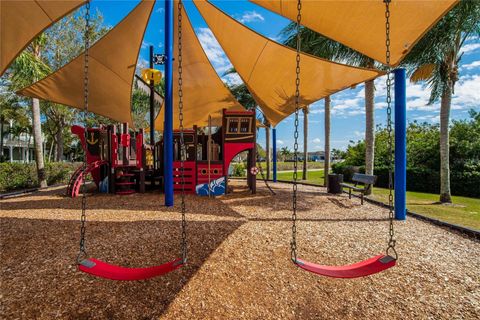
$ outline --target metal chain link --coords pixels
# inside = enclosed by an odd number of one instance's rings
[[[386,253],[397,259],[398,255],[395,248],[396,242],[395,238],[394,225],[393,194],[392,192],[393,188],[393,175],[392,171],[393,159],[393,148],[392,125],[391,87],[392,85],[391,73],[390,58],[391,55],[390,50],[390,4],[391,0],[384,0],[385,6],[385,15],[386,23],[385,21],[386,39],[385,43],[386,47],[386,62],[388,69],[386,82],[387,92],[387,122],[388,142],[388,146],[389,188],[389,195],[388,199],[389,203],[389,238]]]
[[[294,142],[294,163],[293,180],[292,223],[291,260],[297,264],[296,222],[297,220],[297,197],[298,159],[298,139],[299,135],[298,130],[299,123],[300,85],[300,60],[301,38],[300,34],[301,16],[301,9],[302,7],[301,0],[298,0],[297,5],[296,36],[297,43],[296,44],[296,79],[295,84],[296,88],[295,93],[295,99]]]
[[[183,4],[182,0],[179,0],[178,5],[178,91],[179,101],[178,105],[179,111],[180,146],[180,161],[181,189],[182,187],[181,196],[181,210],[182,220],[181,224],[182,234],[181,246],[182,250],[182,258],[184,264],[187,260],[187,246],[186,223],[186,215],[185,192],[184,163],[186,156],[186,150],[184,142],[183,109],[183,87],[182,89],[183,82],[182,49],[182,16]]]
[[[89,70],[89,57],[90,35],[90,0],[87,0],[85,7],[85,16],[84,43],[85,47],[84,60],[84,107],[83,111],[84,123],[84,138],[86,142],[88,138],[88,112],[89,82],[88,72]],[[82,184],[81,223],[80,235],[79,252],[77,256],[77,264],[87,257],[86,244],[86,211],[87,207],[86,190],[86,182],[87,156],[87,152],[85,148],[82,172],[83,181]]]

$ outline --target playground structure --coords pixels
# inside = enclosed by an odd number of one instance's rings
[[[103,126],[98,128],[88,128],[86,134],[84,128],[76,125],[71,128],[72,133],[78,136],[86,156],[86,170],[82,165],[73,173],[67,188],[67,196],[78,197],[85,175],[91,174],[93,180],[100,192],[125,195],[137,192],[144,193],[148,187],[163,190],[163,174],[164,166],[163,139],[153,145],[145,144],[143,130],[134,131],[129,128],[128,123],[120,125]],[[247,184],[252,193],[256,191],[256,176],[251,169],[256,166],[256,120],[254,111],[231,111],[223,110],[221,127],[199,128],[195,126],[191,129],[184,131],[185,154],[184,169],[181,170],[181,157],[180,132],[174,130],[173,174],[175,192],[181,192],[183,186],[186,193],[205,195],[221,195],[227,193],[228,177],[228,171],[232,160],[241,152],[247,151]]]
[[[291,260],[298,267],[320,275],[339,278],[362,277],[383,271],[394,266],[398,260],[393,219],[405,220],[405,109],[405,69],[393,69],[422,35],[457,2],[456,1],[428,2],[421,8],[406,2],[387,0],[377,3],[361,2],[357,5],[321,2],[326,8],[307,0],[302,10],[302,1],[271,1],[269,9],[296,21],[297,45],[296,50],[283,47],[245,27],[207,1],[194,0],[194,3],[266,116],[275,125],[290,114],[295,113],[294,151],[295,161],[293,178]],[[68,192],[74,196],[83,184],[80,246],[77,261],[80,270],[101,277],[116,280],[138,280],[160,275],[179,268],[187,262],[186,212],[185,193],[216,194],[218,185],[225,193],[228,165],[235,155],[242,151],[249,150],[248,163],[249,169],[255,167],[255,113],[246,111],[240,112],[223,109],[221,130],[213,133],[209,124],[208,137],[198,131],[196,125],[205,120],[201,110],[196,110],[203,118],[190,123],[184,117],[190,105],[184,102],[183,70],[196,65],[201,55],[188,56],[188,48],[193,42],[184,41],[183,34],[191,28],[187,19],[183,20],[183,1],[165,1],[165,12],[165,95],[163,123],[163,140],[153,146],[143,146],[143,132],[130,134],[126,123],[117,131],[116,127],[93,129],[74,128],[75,132],[86,137],[82,143],[86,152],[84,167],[72,179]],[[389,133],[389,155],[393,152],[392,97],[392,82],[391,73],[395,73],[395,159],[389,158],[389,234],[386,252],[354,264],[339,266],[328,266],[311,263],[297,257],[297,169],[299,111],[306,106],[333,93],[385,74],[380,70],[356,68],[316,58],[300,52],[300,28],[302,24],[360,51],[387,66],[387,125]],[[86,210],[85,175],[90,172],[102,190],[106,185],[111,193],[128,194],[136,191],[132,187],[139,181],[138,190],[145,190],[145,175],[150,169],[150,177],[157,178],[157,166],[162,173],[165,206],[173,206],[173,192],[181,193],[181,224],[182,230],[181,257],[160,265],[148,268],[126,268],[110,264],[88,257],[85,247]],[[90,53],[89,24],[90,1],[86,1],[85,52],[70,63],[78,68],[83,61],[83,101],[69,104],[83,106],[84,116],[90,111],[111,115],[116,111],[92,102],[95,110],[89,109],[90,86],[89,55],[106,65],[112,65],[102,45],[92,45]],[[107,41],[138,20],[147,21],[154,4],[142,1],[131,16],[120,23],[118,28],[105,37]],[[326,13],[337,18],[340,24],[328,23],[331,29],[311,18],[317,13]],[[371,41],[348,37],[360,23],[373,32],[363,32]],[[33,85],[20,92],[34,97],[45,98],[45,91]],[[240,34],[252,48],[242,53],[238,48],[238,39],[232,40],[231,34]],[[66,67],[41,81],[55,85],[62,72],[67,73]],[[391,24],[400,26],[407,17],[411,23],[420,21],[413,29],[391,28]],[[215,98],[217,112],[224,91],[217,89],[210,92]],[[247,170],[249,188],[255,193],[254,170]],[[146,27],[139,26],[134,41],[139,45]],[[337,15],[350,10],[351,14],[362,13],[346,21]],[[124,79],[133,78],[133,71],[122,68]],[[198,78],[190,83],[189,90],[194,91],[199,85]],[[395,171],[395,213],[393,207],[393,171]],[[148,150],[157,158],[153,162],[145,160]],[[77,99],[82,96],[71,82],[67,82],[69,89],[77,92]],[[94,74],[91,88],[96,90],[99,77]],[[316,74],[326,74],[327,81],[316,81]],[[174,98],[178,108],[178,121],[174,121]],[[151,108],[151,134],[154,130],[153,113]],[[129,87],[126,80],[115,89]],[[175,52],[173,37],[174,29],[177,35]],[[185,80],[196,72],[185,73]],[[122,114],[123,119],[128,121],[129,115]],[[119,104],[127,105],[123,99],[119,99]],[[275,76],[275,81],[270,81],[269,76]],[[102,95],[98,93],[94,96],[97,100]],[[308,85],[300,87],[304,80]],[[212,177],[216,183],[211,187]],[[177,81],[174,88],[174,73]]]

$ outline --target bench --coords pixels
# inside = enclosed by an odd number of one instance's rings
[[[363,206],[364,200],[364,194],[365,196],[369,192],[376,181],[377,176],[364,174],[355,173],[352,178],[354,185],[349,184],[345,183],[341,183],[340,185],[349,189],[349,199],[351,199],[352,191],[359,192],[360,194],[361,199],[361,203]],[[359,183],[363,185],[359,186]]]

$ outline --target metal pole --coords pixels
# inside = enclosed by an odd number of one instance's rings
[[[276,138],[276,128],[272,128],[272,142],[273,150],[272,154],[273,162],[272,166],[273,168],[273,182],[277,182],[277,157]]]
[[[164,149],[164,190],[165,206],[173,206],[174,202],[173,187],[173,0],[165,0],[165,52],[166,56],[165,69],[165,96],[164,119],[164,129],[163,133]]]
[[[395,82],[394,88],[395,114],[394,122],[395,130],[395,136],[394,187],[394,197],[395,219],[398,220],[406,220],[406,166],[407,162],[406,149],[406,71],[402,68],[394,70]]]
[[[155,145],[155,127],[154,122],[155,118],[154,109],[154,100],[155,94],[154,81],[150,79],[149,87],[150,85],[150,145]],[[150,45],[150,55],[149,59],[150,69],[154,69],[153,57],[154,51],[154,47]]]

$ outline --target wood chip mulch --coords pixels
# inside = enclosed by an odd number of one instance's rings
[[[211,199],[187,195],[189,255],[188,265],[165,276],[139,282],[117,282],[95,278],[77,271],[75,263],[79,240],[81,199],[63,197],[64,189],[56,188],[0,201],[0,319],[375,319],[480,319],[480,246],[478,242],[411,217],[405,222],[394,222],[400,258],[396,267],[369,277],[350,280],[321,277],[296,268],[290,261],[291,203],[291,184],[271,184],[277,194],[273,195],[259,182],[257,195],[251,195],[241,186],[242,182],[233,182],[235,192],[227,196]],[[133,267],[156,265],[174,258],[180,253],[180,207],[164,208],[161,194],[135,194],[130,196],[96,195],[88,197],[87,248],[90,256],[112,263]],[[353,263],[384,252],[388,233],[387,210],[370,204],[360,205],[360,200],[326,194],[324,189],[299,185],[298,239],[299,256],[313,262],[336,265]]]

